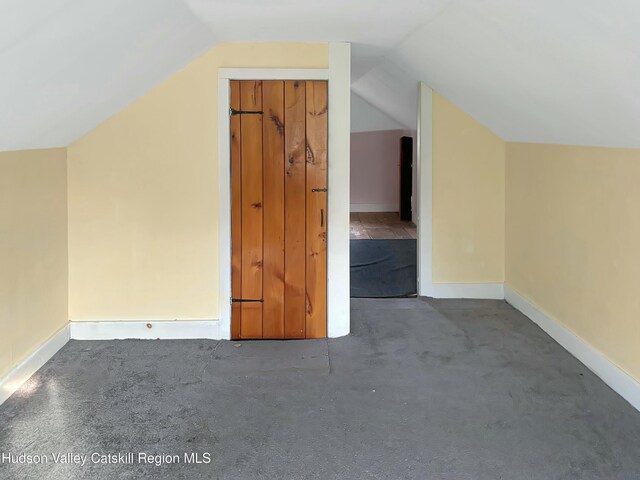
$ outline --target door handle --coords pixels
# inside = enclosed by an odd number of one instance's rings
[[[323,227],[324,225],[324,209],[321,209],[320,212],[320,226]]]

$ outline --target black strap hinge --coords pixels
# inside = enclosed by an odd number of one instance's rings
[[[261,111],[253,111],[237,110],[233,108],[230,108],[230,116],[238,115],[243,114],[262,114],[265,112]]]
[[[312,192],[327,192],[327,188],[314,188],[313,187]]]
[[[265,301],[262,299],[244,299],[232,298],[231,301],[231,303],[244,303],[255,302],[262,303]]]

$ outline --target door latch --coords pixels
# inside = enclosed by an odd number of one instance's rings
[[[313,187],[312,192],[327,192],[327,188],[314,188]]]

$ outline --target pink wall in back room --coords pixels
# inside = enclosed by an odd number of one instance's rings
[[[351,211],[398,211],[399,197],[399,160],[400,138],[405,135],[413,137],[415,143],[415,135],[413,131],[403,130],[384,130],[382,131],[358,132],[351,133],[351,202]]]

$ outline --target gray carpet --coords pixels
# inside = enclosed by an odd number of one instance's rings
[[[385,298],[415,296],[417,292],[417,248],[415,239],[383,239],[355,240],[351,239],[350,244],[350,270],[351,298]]]
[[[70,342],[14,396],[0,407],[0,452],[46,454],[53,452],[100,453],[137,452],[180,454],[186,452],[211,453],[210,464],[134,465],[0,465],[1,479],[108,479],[147,478],[170,479],[349,479],[560,480],[628,480],[640,478],[640,414],[523,316],[501,301],[426,301],[415,299],[353,300],[353,335],[342,339],[294,342],[241,342],[240,348],[227,341],[150,341]]]

